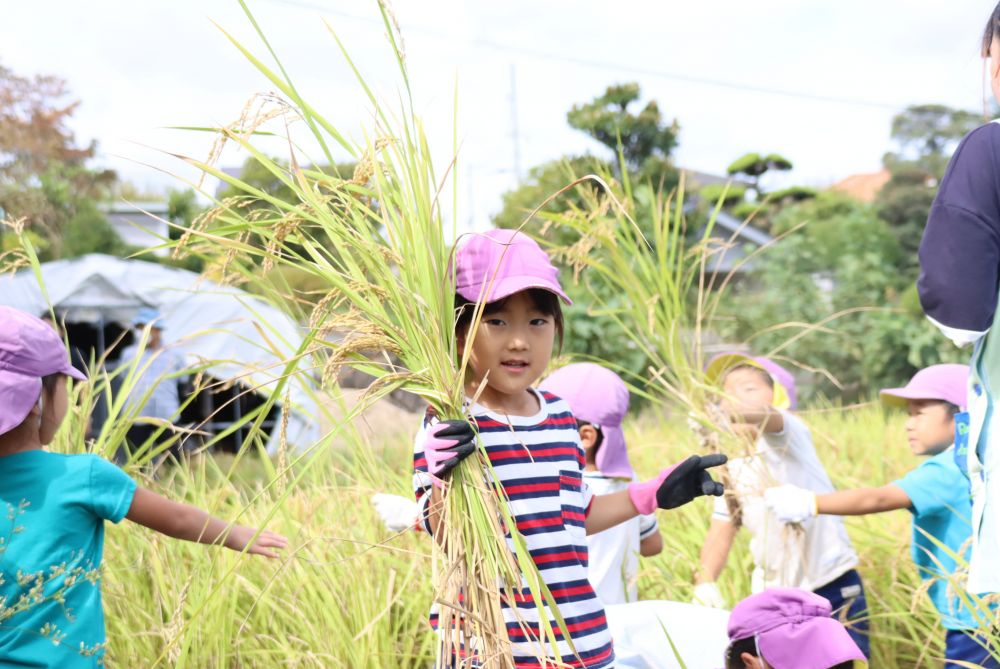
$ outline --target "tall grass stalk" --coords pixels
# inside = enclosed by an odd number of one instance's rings
[[[575,268],[575,275],[587,285],[594,305],[589,315],[615,322],[628,339],[650,362],[645,374],[631,380],[634,391],[661,405],[686,413],[704,451],[746,454],[750,445],[727,428],[728,422],[718,407],[719,390],[706,379],[703,337],[711,328],[720,295],[736,270],[720,278],[711,273],[712,262],[731,248],[733,240],[719,242],[714,235],[715,218],[721,208],[720,200],[700,234],[688,229],[684,213],[684,179],[674,194],[644,184],[634,190],[623,162],[620,182],[609,172],[582,178],[576,183],[592,186],[577,189],[585,204],[557,213],[541,213],[538,231],[543,241],[556,229],[564,240],[568,231],[574,240],[568,244],[549,243],[555,256]],[[736,496],[725,496],[733,521],[739,524],[740,510]],[[729,491],[728,471],[724,466],[717,472]],[[641,201],[646,218],[641,220],[636,203]],[[608,304],[603,296],[615,295],[615,306]],[[619,369],[614,360],[601,362]]]

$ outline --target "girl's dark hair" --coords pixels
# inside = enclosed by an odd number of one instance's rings
[[[989,18],[984,32],[982,46],[982,53],[983,57],[988,57],[992,43],[995,38],[1000,37],[1000,2],[992,12]]]
[[[951,415],[957,414],[961,412],[961,408],[953,403],[947,401],[943,401],[943,403]]]
[[[538,288],[533,288],[526,291],[536,308],[542,313],[552,318],[554,322],[559,353],[561,352],[564,338],[564,320],[560,298],[555,294],[547,290]],[[475,312],[476,302],[467,300],[460,295],[456,294],[455,299],[455,309],[456,313],[455,328],[456,334],[467,332],[472,323]],[[510,298],[508,297],[484,305],[483,312],[483,318],[501,310]]]
[[[733,372],[740,370],[749,370],[757,374],[764,382],[767,386],[773,389],[774,387],[774,380],[770,373],[763,369],[755,365],[747,364],[738,364],[728,369],[722,378],[724,382],[726,377]]]

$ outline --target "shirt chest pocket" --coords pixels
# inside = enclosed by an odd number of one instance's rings
[[[586,535],[585,522],[586,518],[585,499],[582,473],[577,470],[562,470],[559,474],[559,496],[563,525],[577,545],[584,545],[586,541]]]

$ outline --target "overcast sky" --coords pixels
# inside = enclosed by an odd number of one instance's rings
[[[454,93],[458,86],[460,154],[460,221],[483,228],[520,171],[560,155],[602,151],[602,146],[566,126],[565,114],[573,103],[591,99],[611,83],[633,81],[682,127],[676,161],[684,167],[721,173],[732,159],[747,151],[780,152],[796,163],[789,180],[819,187],[851,174],[879,170],[881,156],[890,149],[889,126],[894,111],[915,103],[941,103],[977,111],[983,108],[982,63],[977,45],[993,0],[783,0],[675,2],[528,0],[397,0],[393,5],[402,28],[418,110],[443,161],[450,151]],[[163,129],[175,125],[218,125],[234,121],[252,94],[274,89],[225,38],[215,23],[262,55],[261,47],[236,0],[124,0],[3,2],[0,24],[0,63],[22,74],[48,73],[63,76],[82,103],[73,125],[81,139],[99,141],[100,162],[145,189],[165,190],[175,183],[172,174],[193,178],[193,172],[161,151],[205,157],[212,143],[206,135]],[[337,125],[361,136],[370,112],[323,21],[337,31],[368,78],[386,96],[395,95],[398,79],[373,0],[247,0],[305,97]],[[230,152],[223,164],[239,165],[246,156]]]

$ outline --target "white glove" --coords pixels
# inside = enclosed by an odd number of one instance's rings
[[[707,582],[695,585],[692,603],[698,605],[712,608],[725,609],[726,605],[721,593],[715,582]]]
[[[817,515],[817,497],[813,491],[788,484],[767,489],[764,493],[765,506],[783,523],[801,523]]]
[[[376,510],[389,532],[401,532],[415,527],[419,521],[419,507],[417,503],[407,498],[389,494],[377,493],[371,498]]]

